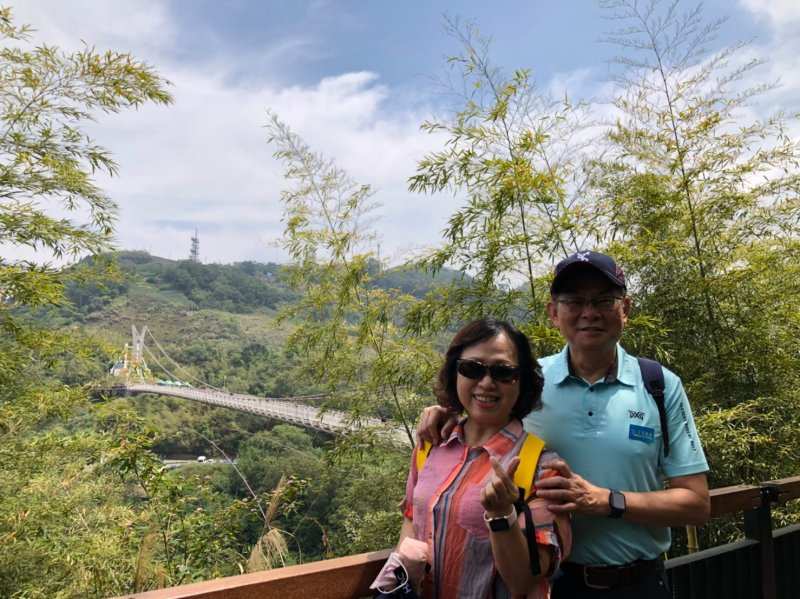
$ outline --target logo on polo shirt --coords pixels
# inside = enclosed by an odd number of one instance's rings
[[[628,410],[630,420],[631,419],[637,419],[644,422],[645,414],[643,411],[640,411]]]

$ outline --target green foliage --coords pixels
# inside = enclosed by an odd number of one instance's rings
[[[741,82],[758,64],[742,60],[739,45],[711,55],[703,51],[720,23],[704,24],[699,9],[680,16],[676,4],[604,2],[625,28],[610,38],[624,48],[616,91],[617,121],[605,131],[605,153],[585,164],[587,107],[538,93],[528,70],[505,75],[489,61],[488,45],[472,26],[448,25],[465,50],[450,61],[468,92],[451,118],[422,125],[448,136],[444,149],[423,158],[410,182],[412,190],[464,192],[465,204],[451,217],[442,246],[415,265],[385,270],[369,250],[372,191],[311,150],[274,115],[266,128],[286,171],[284,246],[293,260],[285,272],[273,264],[202,265],[129,252],[104,260],[114,221],[114,204],[91,182],[94,171],[117,172],[110,155],[80,132],[80,125],[96,111],[114,112],[146,102],[168,103],[164,80],[125,54],[14,48],[27,41],[28,29],[14,27],[8,9],[1,9],[0,97],[0,240],[69,257],[89,252],[93,257],[70,269],[0,260],[0,541],[0,595],[14,597],[98,597],[381,548],[396,541],[408,454],[365,426],[330,447],[326,436],[173,399],[139,398],[89,405],[80,386],[98,378],[126,336],[130,322],[146,322],[182,367],[177,377],[263,396],[328,391],[327,405],[348,410],[355,425],[375,416],[409,433],[421,406],[430,403],[430,384],[441,359],[438,350],[461,321],[489,314],[514,320],[530,335],[541,355],[563,343],[544,317],[550,264],[578,247],[594,244],[620,258],[637,304],[623,343],[634,352],[656,357],[684,377],[717,485],[795,474],[800,452],[797,360],[800,317],[798,146],[787,134],[784,114],[749,122],[743,107],[767,87],[746,88]],[[221,449],[236,457],[236,469],[220,463],[167,471],[155,454],[214,453]],[[51,216],[44,208],[54,201],[68,211],[87,210],[87,223]],[[728,539],[735,527],[727,522],[704,531],[708,542]],[[789,507],[779,518],[786,523],[797,517]]]
[[[726,484],[795,474],[800,443],[795,412],[784,408],[798,382],[795,365],[799,354],[800,284],[798,262],[800,224],[800,145],[785,134],[785,115],[779,114],[748,123],[747,105],[770,86],[747,87],[744,78],[761,65],[742,57],[741,44],[712,53],[705,51],[722,22],[704,23],[699,7],[682,15],[676,8],[660,12],[655,5],[618,1],[605,3],[624,28],[609,39],[625,48],[617,81],[621,86],[615,104],[620,116],[607,134],[611,149],[593,172],[592,186],[608,222],[606,238],[610,251],[621,259],[634,287],[639,313],[650,317],[663,333],[641,345],[643,353],[661,353],[683,378],[695,406],[706,414],[699,421],[712,463],[712,482]]]
[[[93,182],[92,175],[99,170],[113,176],[117,169],[109,153],[81,131],[80,126],[97,112],[113,113],[149,102],[165,104],[171,101],[163,80],[149,67],[134,60],[130,55],[111,52],[100,54],[87,46],[81,51],[67,54],[44,44],[28,50],[11,44],[28,40],[30,29],[13,25],[10,8],[1,8],[0,13],[0,34],[4,42],[0,54],[0,122],[0,148],[3,158],[0,168],[0,237],[4,243],[48,251],[57,258],[98,252],[109,246],[116,206]],[[62,296],[61,275],[54,269],[29,263],[1,260],[0,265],[0,283],[6,296],[13,298],[17,304],[32,306],[58,302]],[[68,219],[50,216],[46,210],[47,203],[54,203],[67,211],[85,210],[89,215],[88,223],[76,224]],[[8,328],[7,304],[3,306],[2,318]]]
[[[537,91],[529,72],[521,69],[508,76],[490,63],[488,42],[474,26],[447,21],[448,31],[462,44],[463,52],[448,61],[458,72],[458,83],[452,87],[464,102],[451,118],[424,123],[421,128],[432,133],[447,133],[444,150],[431,153],[418,162],[417,174],[410,178],[410,190],[430,193],[446,189],[466,193],[466,204],[450,216],[443,245],[422,260],[421,264],[435,272],[447,264],[471,275],[469,281],[461,281],[446,292],[433,295],[409,314],[409,329],[421,333],[490,314],[503,318],[515,317],[540,323],[547,294],[538,282],[541,261],[574,252],[586,231],[591,230],[593,214],[577,188],[573,191],[566,185],[578,174],[583,143],[575,136],[587,121],[584,106],[571,104],[566,97],[559,101]]]
[[[271,280],[277,278],[278,270],[275,265],[263,266],[250,262],[239,265],[204,265],[188,261],[183,261],[169,267],[165,267],[157,277],[157,281],[182,293],[199,307],[221,309],[234,312],[247,312],[257,308],[275,308],[279,302],[285,301],[292,296],[276,287]]]
[[[400,507],[405,491],[404,484],[409,469],[409,457],[405,453],[381,451],[368,445],[361,447],[361,451],[338,452],[331,456],[330,484],[336,491],[328,517],[331,547],[336,555],[348,555],[393,546],[396,542],[402,519]]]
[[[87,407],[83,389],[65,387],[51,376],[68,361],[75,367],[98,353],[85,337],[72,332],[68,334],[32,323],[28,309],[65,303],[65,284],[79,278],[48,265],[0,258],[0,288],[4,297],[0,309],[0,488],[0,595],[11,597],[100,597],[126,590],[133,579],[131,555],[136,552],[135,512],[126,504],[116,471],[109,467],[109,456],[126,444],[118,429],[71,431],[69,418]],[[31,47],[28,43],[30,28],[14,26],[9,8],[0,8],[0,156],[0,241],[65,259],[106,249],[110,243],[116,206],[93,182],[94,172],[116,175],[116,166],[108,152],[83,133],[82,126],[98,112],[113,113],[148,102],[169,103],[166,83],[151,68],[128,55],[112,52],[98,53],[89,47],[70,54],[46,45]],[[52,206],[72,215],[88,215],[86,223],[52,215]]]
[[[277,148],[275,156],[286,164],[285,176],[293,186],[282,193],[286,226],[283,243],[293,262],[287,269],[288,279],[299,295],[298,301],[286,309],[284,317],[298,323],[288,342],[289,350],[302,358],[302,375],[329,391],[337,406],[346,407],[356,423],[366,416],[382,415],[403,426],[411,445],[413,420],[418,412],[421,400],[427,392],[439,358],[426,340],[402,337],[398,322],[416,299],[399,291],[375,287],[370,269],[375,260],[364,246],[373,235],[363,224],[371,208],[372,191],[368,186],[358,185],[333,163],[314,153],[273,114],[268,125],[270,140]]]

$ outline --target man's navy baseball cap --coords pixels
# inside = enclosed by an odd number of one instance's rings
[[[551,286],[551,294],[558,293],[560,287],[563,283],[568,278],[568,274],[577,268],[584,268],[588,267],[596,269],[612,282],[616,286],[626,290],[626,284],[624,272],[615,262],[611,257],[604,254],[592,251],[579,251],[569,256],[557,264],[554,271],[554,276]]]

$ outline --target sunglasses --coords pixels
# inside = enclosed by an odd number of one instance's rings
[[[502,364],[497,364],[487,365],[477,360],[465,359],[458,359],[456,368],[458,373],[469,379],[476,380],[480,380],[485,376],[488,370],[490,376],[495,382],[508,383],[516,381],[519,377],[519,367]]]

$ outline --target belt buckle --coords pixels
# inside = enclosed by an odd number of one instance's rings
[[[600,585],[594,584],[589,581],[590,576],[589,575],[589,571],[590,573],[589,567],[583,567],[583,581],[585,586],[592,589],[599,590],[608,590],[612,588],[612,585]]]

